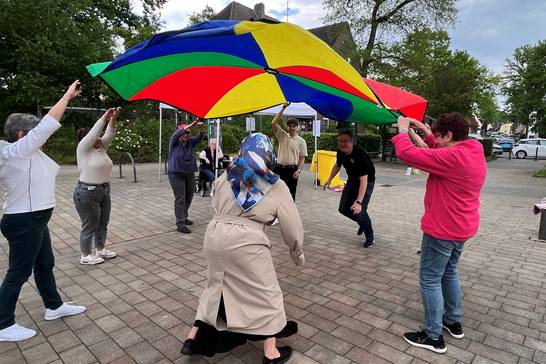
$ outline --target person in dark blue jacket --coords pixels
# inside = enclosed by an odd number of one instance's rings
[[[197,120],[188,125],[184,124],[180,125],[170,138],[168,160],[167,168],[169,181],[174,193],[174,209],[176,220],[177,231],[184,233],[192,233],[188,226],[194,224],[188,217],[188,212],[193,198],[195,182],[195,173],[197,169],[195,154],[195,146],[204,138],[204,125],[202,120]],[[199,135],[194,137],[191,134],[191,129],[195,124],[199,130]]]

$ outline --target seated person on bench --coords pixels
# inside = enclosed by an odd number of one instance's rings
[[[218,161],[221,162],[223,158],[223,154],[221,148],[217,144],[217,139],[211,138],[209,142],[209,146],[199,153],[199,157],[201,164],[201,171],[205,177],[206,181],[213,182],[215,178],[215,169],[216,153],[218,153]]]

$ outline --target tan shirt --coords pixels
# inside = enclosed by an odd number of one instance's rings
[[[273,131],[279,143],[278,153],[277,158],[277,163],[285,165],[298,165],[300,157],[306,157],[308,156],[306,143],[304,139],[298,135],[291,136],[278,125],[273,125]]]

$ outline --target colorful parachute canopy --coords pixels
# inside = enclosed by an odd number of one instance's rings
[[[422,97],[394,86],[369,79],[364,79],[368,86],[372,89],[376,96],[380,98],[385,107],[398,112],[405,116],[413,118],[420,121],[424,118],[428,103],[427,100]]]
[[[100,77],[124,99],[131,101],[146,99],[160,101],[203,118],[216,118],[249,113],[286,102],[304,102],[326,117],[336,120],[378,124],[395,122],[397,115],[383,106],[355,69],[320,39],[295,24],[255,21],[223,21],[219,20],[200,23],[179,31],[161,33],[135,46],[113,61],[93,64],[86,67],[91,75]]]

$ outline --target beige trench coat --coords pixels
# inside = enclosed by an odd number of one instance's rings
[[[200,298],[196,319],[205,322],[219,330],[227,330],[240,333],[259,335],[274,335],[283,329],[287,322],[284,310],[283,297],[278,281],[270,252],[271,244],[265,233],[265,225],[272,223],[277,217],[282,235],[289,248],[289,253],[296,265],[304,264],[303,245],[303,228],[297,208],[286,185],[282,180],[278,180],[260,202],[247,212],[243,212],[236,203],[225,173],[216,181],[216,192],[212,200],[212,207],[215,215],[207,228],[204,239],[204,251],[208,264],[208,279],[207,286]],[[227,323],[218,317],[221,295],[224,301]]]

